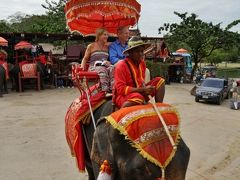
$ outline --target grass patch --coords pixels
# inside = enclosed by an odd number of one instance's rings
[[[240,78],[240,68],[218,68],[217,71],[217,77],[233,78]]]
[[[220,68],[225,68],[223,69],[230,68],[240,68],[240,63],[226,63],[228,64],[224,63],[221,63],[217,64],[217,67]]]

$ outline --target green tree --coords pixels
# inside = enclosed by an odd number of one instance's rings
[[[11,28],[10,24],[6,21],[4,20],[0,20],[0,32],[3,32],[1,33],[6,32],[11,32]]]
[[[206,58],[206,62],[208,62],[208,63],[217,65],[217,64],[222,62],[226,60],[227,58],[228,53],[222,49],[217,49],[219,50],[215,50],[213,53],[212,52],[210,56]]]
[[[42,4],[42,7],[46,9],[47,11],[47,16],[48,20],[46,22],[47,31],[50,32],[55,33],[66,32],[66,22],[64,10],[65,5],[67,1],[68,0],[59,0],[58,2],[54,1],[48,2],[50,1],[46,0],[45,1],[46,4]]]
[[[31,15],[33,16],[28,15],[26,16],[21,18],[20,22],[12,23],[11,26],[13,32],[44,32],[48,32],[47,21],[48,21],[48,17],[45,15]]]
[[[45,4],[42,4],[42,7],[46,9],[46,14],[42,15],[27,15],[23,13],[19,12],[16,13],[8,17],[8,21],[5,21],[1,20],[0,23],[0,31],[3,32],[35,32],[40,33],[38,32],[47,33],[62,33],[66,32],[66,23],[64,9],[67,0],[59,0],[58,2],[45,0]]]
[[[181,18],[182,21],[179,24],[177,23],[170,24],[166,22],[163,26],[159,28],[159,34],[163,31],[167,31],[168,35],[167,42],[176,46],[176,44],[180,44],[191,52],[193,60],[195,64],[191,76],[192,78],[195,71],[198,66],[198,63],[201,63],[205,59],[212,54],[213,51],[217,49],[224,48],[228,49],[236,43],[236,39],[239,39],[239,34],[227,31],[232,27],[239,23],[238,21],[232,22],[234,23],[229,24],[225,30],[221,29],[220,23],[215,25],[212,23],[207,23],[197,18],[197,15],[193,13],[189,17],[187,13],[181,14],[177,12],[174,12],[177,16]],[[176,47],[179,48],[181,47]]]

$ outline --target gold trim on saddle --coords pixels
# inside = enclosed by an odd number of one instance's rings
[[[106,118],[109,123],[116,129],[119,130],[119,133],[124,135],[126,140],[128,140],[130,145],[135,148],[136,148],[139,153],[145,158],[149,161],[158,166],[164,171],[166,167],[171,161],[175,154],[176,150],[172,146],[168,139],[166,134],[162,127],[155,129],[149,129],[144,132],[137,130],[134,132],[141,132],[137,138],[134,134],[135,139],[128,133],[132,134],[132,130],[128,129],[133,125],[139,123],[134,123],[139,119],[154,115],[154,113],[156,117],[157,115],[153,108],[149,105],[139,105],[132,109],[128,108],[124,108],[117,111]],[[173,122],[177,122],[171,125],[171,123],[167,125],[171,135],[176,145],[178,145],[180,137],[180,132],[179,128],[180,124],[180,119],[179,115],[177,111],[174,107],[164,104],[158,103],[158,108],[160,113],[166,118],[174,118]],[[159,146],[160,150],[163,146],[168,148],[168,154],[166,158],[160,157],[162,155],[158,153],[157,157],[149,152],[148,153],[149,147],[152,144],[158,143],[162,142],[162,140],[169,143]],[[129,111],[124,115],[124,110]],[[121,118],[117,120],[113,117]],[[149,124],[148,120],[145,121]],[[164,178],[164,172],[162,176]],[[158,159],[162,158],[164,159]]]

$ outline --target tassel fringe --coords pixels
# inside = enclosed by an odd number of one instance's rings
[[[112,171],[108,161],[106,160],[104,160],[104,161],[100,168],[100,172],[98,177],[97,180],[109,180],[113,179],[111,177]]]

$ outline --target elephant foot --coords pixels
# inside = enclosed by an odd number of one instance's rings
[[[43,90],[45,89],[45,85],[43,84],[44,83],[40,84],[40,89]]]
[[[0,98],[3,97],[3,96],[0,92]]]
[[[17,93],[18,92],[20,91],[19,88],[19,87],[17,87],[14,89]]]

